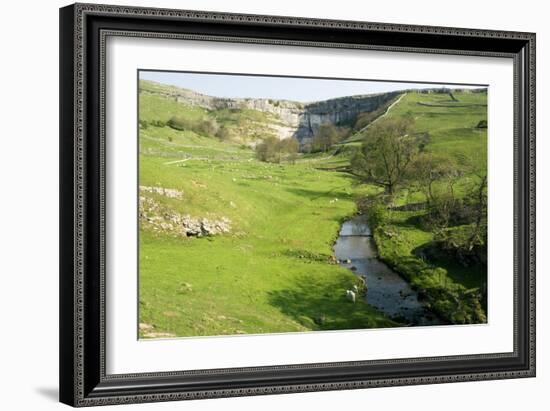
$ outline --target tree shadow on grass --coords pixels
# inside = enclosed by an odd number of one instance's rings
[[[444,251],[437,242],[431,241],[418,246],[411,251],[413,255],[421,259],[432,267],[439,267],[445,269],[449,278],[454,282],[460,284],[469,289],[479,288],[483,293],[487,286],[487,269],[482,263],[473,263],[467,266],[463,265],[452,255]]]
[[[402,221],[393,222],[393,224],[399,227],[410,228],[415,228],[426,232],[429,221],[429,217],[427,213],[423,213],[425,214],[413,215]]]
[[[335,188],[324,191],[298,188],[289,188],[286,190],[294,194],[308,199],[311,201],[322,199],[347,198],[350,197],[350,193],[341,190],[341,188]]]
[[[284,314],[311,330],[333,330],[356,329],[391,327],[396,324],[363,301],[361,297],[357,295],[357,301],[354,303],[346,299],[346,290],[351,288],[356,281],[348,276],[340,275],[305,275],[296,280],[289,288],[269,292],[268,300],[271,305],[277,308]]]
[[[301,259],[305,261],[309,261],[330,262],[333,258],[331,255],[322,253],[315,253],[308,250],[302,249],[288,249],[281,252],[281,254],[287,257],[296,258]]]

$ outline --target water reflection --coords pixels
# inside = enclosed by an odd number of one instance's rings
[[[377,258],[376,246],[371,236],[371,231],[363,216],[356,216],[344,223],[334,248],[336,257],[340,265],[351,270],[357,275],[365,277],[368,287],[365,299],[368,303],[393,318],[399,319],[409,325],[436,325],[442,322],[418,299],[418,295],[402,277]]]

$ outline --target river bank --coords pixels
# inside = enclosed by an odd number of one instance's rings
[[[378,253],[369,227],[364,216],[354,216],[342,224],[339,235],[334,247],[335,256],[341,266],[350,270],[356,275],[366,279],[367,289],[363,297],[365,301],[391,318],[410,326],[417,325],[437,325],[442,323],[437,316],[428,309],[424,303],[419,300],[418,293],[411,287],[409,283],[378,258]]]

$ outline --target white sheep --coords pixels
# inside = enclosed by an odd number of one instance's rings
[[[352,302],[355,303],[356,297],[356,295],[354,291],[350,290],[346,290],[346,298]]]

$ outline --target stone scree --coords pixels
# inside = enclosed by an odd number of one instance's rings
[[[231,220],[225,217],[218,218],[192,217],[189,215],[183,215],[167,207],[160,204],[151,198],[144,196],[140,196],[139,201],[139,218],[141,223],[146,227],[152,230],[167,233],[188,237],[199,237],[223,234],[231,232]]]

